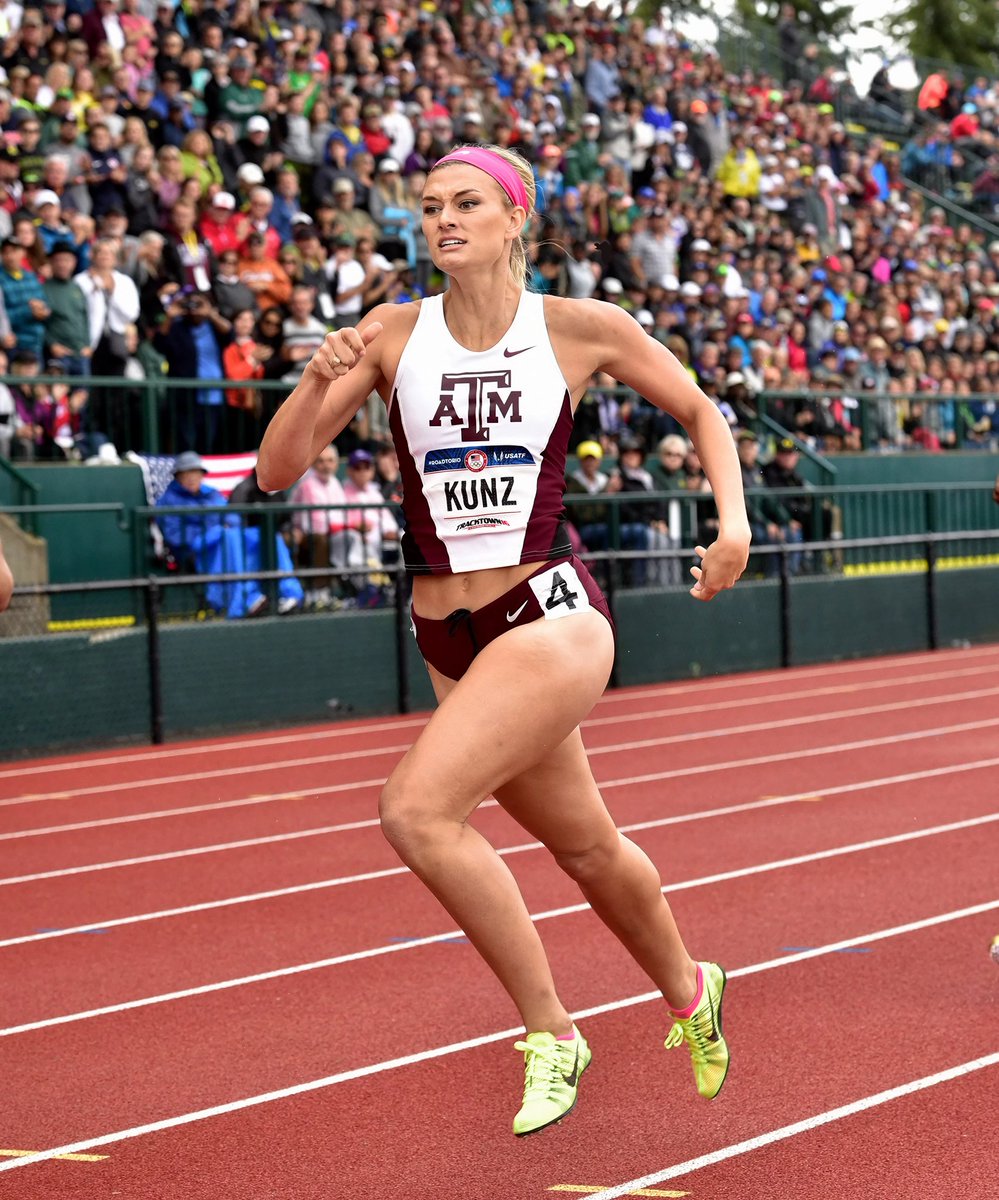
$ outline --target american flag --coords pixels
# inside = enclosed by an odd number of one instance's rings
[[[257,451],[224,455],[201,455],[207,469],[205,483],[221,492],[227,499],[235,486],[250,473],[256,463]],[[143,474],[148,505],[155,505],[172,480],[175,458],[171,455],[141,455],[129,452],[125,458],[139,466]]]

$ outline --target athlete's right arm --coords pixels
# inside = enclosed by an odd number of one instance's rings
[[[344,429],[382,378],[381,357],[377,341],[384,327],[380,321],[371,321],[357,328],[345,328],[329,334],[305,367],[300,381],[269,423],[260,447],[257,464],[258,483],[263,491],[284,490],[297,482],[336,435]]]

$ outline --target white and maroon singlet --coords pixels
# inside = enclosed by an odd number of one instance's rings
[[[460,572],[540,561],[570,553],[562,503],[566,454],[573,419],[569,391],[554,354],[545,322],[542,296],[524,291],[510,329],[496,346],[483,351],[469,351],[454,340],[446,326],[441,295],[422,299],[418,319],[400,359],[388,412],[403,481],[406,528],[401,547],[408,570],[425,573]]]

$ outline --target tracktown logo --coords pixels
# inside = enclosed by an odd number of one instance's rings
[[[509,522],[505,520],[495,517],[480,517],[459,523],[456,527],[456,531],[481,528],[509,527]]]

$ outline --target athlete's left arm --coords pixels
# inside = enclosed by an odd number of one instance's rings
[[[697,599],[710,599],[719,591],[732,586],[744,570],[748,557],[750,533],[739,462],[732,433],[719,409],[699,387],[673,354],[647,334],[633,317],[615,305],[599,301],[574,301],[572,311],[577,351],[592,362],[591,372],[605,372],[677,419],[690,436],[712,488],[719,515],[719,536],[704,555],[701,568],[692,568],[698,582],[692,592]]]

